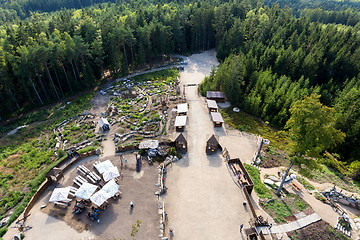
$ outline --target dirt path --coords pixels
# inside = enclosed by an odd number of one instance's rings
[[[188,142],[188,153],[168,171],[167,180],[168,191],[165,200],[165,205],[169,218],[169,222],[168,226],[174,229],[176,239],[239,239],[240,235],[239,230],[239,225],[243,224],[247,227],[250,215],[242,206],[244,197],[241,191],[234,183],[221,156],[221,151],[217,154],[209,156],[205,155],[205,146],[208,135],[215,133],[223,138],[226,138],[226,132],[224,128],[220,128],[214,129],[206,106],[205,99],[199,96],[196,87],[186,87],[186,98],[189,105],[188,119],[188,123],[185,130]],[[212,66],[218,64],[216,60],[214,51],[207,51],[200,54],[195,54],[188,58],[188,64],[185,68],[184,72],[181,72],[181,84],[201,83],[205,75],[209,74]],[[257,146],[247,147],[239,146],[234,138],[233,142],[227,143],[238,147],[238,156],[243,157],[252,156]]]

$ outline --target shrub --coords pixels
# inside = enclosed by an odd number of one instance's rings
[[[58,150],[57,154],[58,152],[58,157],[61,158],[66,155],[66,152],[63,150],[62,149]]]

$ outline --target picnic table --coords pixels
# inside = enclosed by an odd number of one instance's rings
[[[293,180],[290,184],[296,191],[301,191],[302,188],[301,183],[300,185],[297,181]]]

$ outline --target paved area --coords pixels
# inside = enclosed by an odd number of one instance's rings
[[[269,229],[269,227],[258,227],[257,229],[258,231],[262,230],[263,232],[263,234],[271,234],[269,233],[275,234],[279,234],[288,232],[296,230],[307,226],[313,223],[321,220],[321,217],[316,213],[314,213],[298,220],[286,224],[278,225],[274,226]]]
[[[235,185],[220,153],[208,156],[205,152],[205,144],[209,135],[215,133],[223,138],[227,138],[225,128],[214,128],[209,115],[204,98],[200,97],[197,92],[197,86],[185,87],[186,99],[189,104],[188,121],[185,131],[188,143],[188,153],[168,170],[166,182],[168,189],[165,199],[165,206],[169,219],[168,226],[174,228],[174,238],[179,239],[237,239],[241,238],[239,227],[241,223],[246,228],[250,219],[250,211],[242,206],[244,199],[242,191]],[[207,51],[201,54],[195,54],[188,58],[188,63],[180,79],[182,84],[200,83],[205,75],[209,74],[212,66],[217,63],[214,51]],[[239,144],[243,139],[239,136],[228,143],[238,148],[237,155],[243,159],[253,155],[256,150],[256,145]]]

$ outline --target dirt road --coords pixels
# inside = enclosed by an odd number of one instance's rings
[[[215,133],[225,139],[227,135],[224,128],[214,128],[207,110],[205,99],[198,95],[196,86],[185,87],[186,98],[189,105],[188,122],[185,131],[188,143],[188,153],[169,170],[166,182],[168,189],[165,204],[169,219],[168,226],[174,229],[176,239],[237,239],[241,237],[239,230],[240,223],[247,227],[250,215],[247,209],[243,208],[242,204],[244,197],[241,191],[234,183],[221,156],[221,151],[214,155],[207,156],[205,152],[205,145],[209,135]],[[205,76],[209,74],[212,66],[218,64],[214,51],[208,51],[193,55],[187,59],[188,63],[181,75],[181,84],[199,84]],[[256,144],[241,145],[236,141],[245,140],[240,135],[232,137],[231,141],[225,143],[238,151],[232,151],[239,157],[246,158],[253,155],[256,150]]]

